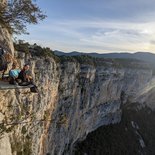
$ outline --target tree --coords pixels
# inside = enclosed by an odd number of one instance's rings
[[[16,51],[18,51],[23,52],[28,54],[29,52],[29,48],[30,44],[29,43],[24,41],[25,40],[18,40],[18,42],[14,42],[14,47]]]
[[[8,29],[10,33],[17,33],[15,34],[27,33],[26,29],[26,25],[29,24],[37,24],[39,20],[43,20],[46,17],[41,10],[37,5],[34,0],[8,0],[7,3],[2,3],[0,0],[0,24],[4,27]]]

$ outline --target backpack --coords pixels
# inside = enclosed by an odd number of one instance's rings
[[[0,71],[4,71],[2,73],[2,79],[3,79],[5,71],[6,71],[8,67],[8,63],[4,55],[5,53],[5,52],[3,48],[0,48]]]
[[[5,52],[3,48],[0,48],[0,56],[4,54]]]
[[[38,89],[37,86],[34,85],[34,86],[30,88],[30,91],[33,93],[38,93]]]

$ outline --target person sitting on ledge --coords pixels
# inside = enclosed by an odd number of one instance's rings
[[[18,78],[21,79],[22,83],[25,83],[26,85],[33,84],[33,79],[29,68],[31,67],[27,64],[25,64],[23,68],[20,72]]]
[[[17,64],[13,64],[12,67],[12,68],[9,72],[9,83],[11,84],[18,85],[18,81],[19,83],[18,78],[20,71],[21,70],[17,68]]]
[[[38,89],[36,85],[34,84],[33,79],[31,73],[29,64],[25,64],[23,68],[20,72],[18,78],[19,79],[23,82],[19,83],[20,86],[25,86],[32,85],[34,86],[30,88],[31,92],[38,93]]]

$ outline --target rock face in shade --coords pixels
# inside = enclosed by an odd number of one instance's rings
[[[87,135],[89,133],[102,126],[121,122],[122,106],[126,101],[135,102],[139,101],[143,106],[148,98],[152,101],[148,93],[153,89],[148,91],[147,87],[150,85],[150,81],[153,81],[153,77],[151,68],[144,68],[145,64],[142,62],[137,62],[137,66],[141,67],[133,67],[132,65],[120,67],[114,63],[116,62],[104,60],[104,65],[81,64],[76,61],[58,61],[53,58],[48,58],[28,57],[19,59],[22,65],[25,62],[29,61],[31,65],[32,73],[39,90],[39,94],[31,93],[30,92],[29,88],[23,89],[18,89],[0,90],[0,106],[1,128],[1,136],[4,136],[0,141],[0,154],[5,154],[9,155],[22,154],[23,151],[25,155],[44,155],[48,154],[55,155],[63,155],[61,154],[71,155],[75,144],[79,141],[83,140]],[[12,42],[8,39],[7,47],[12,50]],[[150,102],[149,107],[154,103]],[[1,42],[6,37],[5,34]]]

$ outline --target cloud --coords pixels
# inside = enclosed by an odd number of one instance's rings
[[[151,44],[155,45],[155,40],[151,40],[150,43]]]
[[[56,0],[46,2],[46,8],[49,14],[49,18],[41,24],[34,27],[29,27],[28,30],[31,35],[22,37],[26,40],[36,40],[37,42],[46,46],[49,46],[53,49],[59,49],[65,51],[71,51],[75,50],[89,52],[102,52],[109,51],[107,52],[118,51],[155,51],[155,28],[155,19],[154,21],[155,13],[155,6],[154,4],[155,0],[132,0],[128,1],[122,0],[84,0],[86,1],[81,0],[77,1],[69,0],[66,1]],[[50,7],[53,6],[53,9]]]
[[[106,52],[117,51],[154,51],[154,47],[149,45],[154,43],[155,37],[155,32],[154,28],[155,26],[155,22],[134,23],[118,21],[106,21],[97,19],[95,20],[69,20],[57,21],[56,20],[54,24],[50,23],[46,24],[37,26],[36,30],[35,32],[32,28],[31,32],[31,38],[40,44],[44,44],[44,46],[49,46],[53,49],[58,49],[66,51],[73,51],[73,50],[89,52],[103,52],[108,51]],[[28,36],[28,40],[32,40]]]

